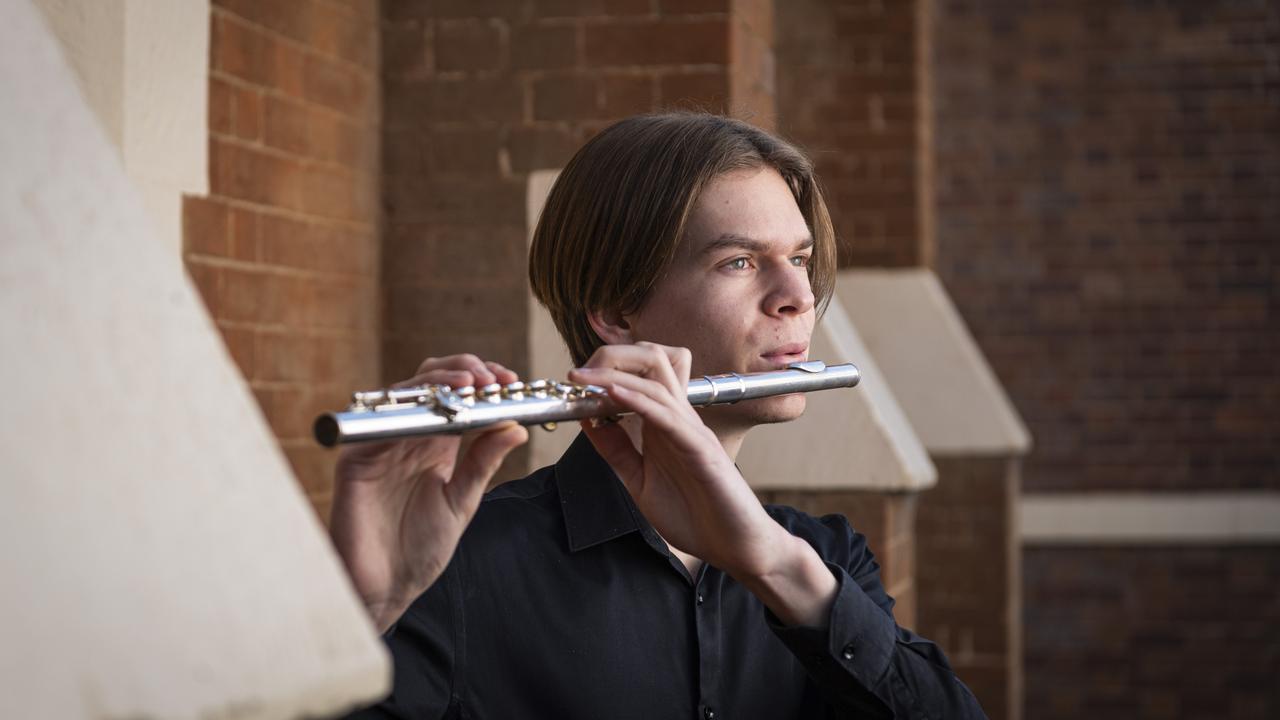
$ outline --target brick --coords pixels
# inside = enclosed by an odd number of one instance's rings
[[[373,387],[378,384],[376,357],[377,337],[371,334],[342,338],[315,338],[316,350],[312,355],[312,366],[308,374],[319,382],[334,384],[344,394],[332,406],[336,408],[348,399],[346,394],[356,388]],[[375,328],[356,328],[372,333]]]
[[[514,172],[525,173],[540,169],[556,169],[564,167],[580,145],[572,131],[562,128],[547,128],[523,127],[511,130],[507,137],[506,148],[510,161],[511,168]]]
[[[305,173],[296,162],[273,156],[248,148],[213,139],[210,146],[211,193],[233,198],[297,210],[302,208],[303,184]]]
[[[189,255],[208,255],[221,257],[228,255],[229,215],[227,207],[217,199],[188,195],[182,197],[182,209],[184,252]]]
[[[455,286],[446,288],[413,286],[392,286],[387,289],[387,333],[396,334],[422,328],[432,328],[437,330],[500,331],[514,324],[522,324],[527,300],[523,285],[473,287]]]
[[[594,17],[645,16],[651,13],[650,0],[535,0],[533,10],[536,18]]]
[[[436,69],[441,72],[456,71],[493,71],[504,66],[507,38],[506,27],[498,23],[481,20],[439,22],[436,27],[434,48]]]
[[[208,115],[209,130],[213,133],[230,134],[233,126],[232,121],[233,112],[232,91],[231,86],[225,81],[217,77],[211,76],[209,82]]]
[[[367,104],[373,96],[371,79],[348,67],[314,55],[308,55],[304,61],[304,95],[308,100],[345,114],[352,116],[369,112]]]
[[[329,56],[353,63],[368,71],[376,70],[378,61],[377,24],[374,18],[351,12],[349,8],[336,7],[327,3],[316,3],[311,6],[311,15],[308,25],[308,43],[314,49]]]
[[[230,217],[228,245],[229,249],[228,256],[237,260],[256,261],[260,259],[260,251],[259,246],[260,240],[258,214],[254,211],[241,207],[231,208]]]
[[[441,18],[502,18],[510,20],[520,18],[525,12],[524,3],[511,0],[432,0],[431,12],[434,17]]]
[[[496,123],[521,121],[523,108],[523,96],[519,85],[511,78],[469,78],[454,80],[438,80],[430,83],[424,109],[424,120],[440,122],[487,122]]]
[[[636,23],[605,23],[588,25],[585,29],[585,61],[592,66],[650,66],[728,63],[728,25],[726,21],[714,20],[679,21],[663,21]]]
[[[241,374],[248,380],[253,381],[254,359],[256,337],[254,331],[248,329],[220,326],[219,329],[226,347]]]
[[[284,448],[286,457],[303,491],[309,495],[324,495],[332,489],[337,454],[318,446],[298,445],[300,446]]]
[[[434,61],[426,31],[418,22],[410,24],[396,24],[384,26],[380,35],[382,64],[381,73],[384,78],[401,79],[425,79],[434,68]]]
[[[659,106],[665,108],[701,109],[719,113],[727,108],[729,93],[728,76],[726,71],[715,71],[683,72],[660,75],[658,84]]]
[[[338,220],[359,221],[371,221],[376,211],[370,189],[354,182],[350,173],[321,166],[310,166],[301,176],[301,211],[318,217]]]
[[[307,309],[311,301],[312,288],[307,281],[291,276],[232,268],[223,268],[220,301],[221,312],[218,317],[231,321],[260,323],[267,326],[301,325],[306,318]]]
[[[281,42],[271,42],[266,51],[264,83],[284,94],[297,98],[308,97],[308,63],[305,54],[292,44]]]
[[[310,120],[311,114],[306,106],[296,101],[277,96],[267,97],[265,104],[265,128],[264,141],[267,146],[300,156],[306,156],[311,153],[312,145],[310,138]]]
[[[460,178],[448,180],[399,180],[384,187],[384,200],[387,219],[392,222],[435,222],[448,225],[513,225],[525,223],[524,183],[502,180],[489,181]]]
[[[352,332],[369,327],[375,322],[379,291],[368,278],[327,277],[316,279],[309,284],[309,303],[305,306],[307,325],[314,328]]]
[[[219,269],[202,263],[197,259],[187,258],[186,270],[211,317],[217,318],[221,316],[222,309],[220,304],[222,277]]]
[[[236,16],[246,25],[260,26],[300,42],[306,42],[311,18],[315,13],[315,8],[300,0],[274,0],[270,2],[260,2],[256,0],[216,0],[213,4],[218,8]]]
[[[454,175],[467,175],[474,178],[489,175],[496,175],[499,168],[498,160],[500,144],[498,130],[481,128],[477,129],[460,129],[438,130],[431,134],[430,168],[434,176]]]
[[[231,132],[240,138],[251,141],[255,141],[261,138],[263,127],[263,102],[262,93],[250,88],[238,87],[233,90],[232,101],[232,113]]]
[[[680,15],[718,13],[730,13],[731,5],[730,0],[658,0],[658,10],[661,15]]]
[[[533,85],[534,115],[535,120],[576,120],[599,117],[599,86],[596,78],[592,76],[553,76],[536,80]]]
[[[655,107],[655,83],[650,76],[631,76],[606,76],[601,79],[601,115],[607,118],[619,118],[652,111]]]
[[[574,26],[553,26],[523,25],[513,28],[510,41],[511,65],[514,69],[529,70],[549,70],[570,68],[576,66],[578,61],[577,37],[581,30]]]
[[[268,63],[268,40],[260,33],[245,25],[241,21],[220,12],[215,12],[211,22],[211,64],[213,69],[252,83],[264,84],[269,76]]]
[[[311,426],[315,415],[304,403],[307,399],[307,392],[299,388],[274,387],[270,388],[254,387],[253,391],[268,423],[277,437],[284,441],[295,440],[310,440]]]
[[[308,382],[316,379],[309,374],[314,364],[313,357],[316,351],[315,343],[308,337],[285,332],[264,332],[258,334],[255,352],[253,377],[255,381],[270,382]]]

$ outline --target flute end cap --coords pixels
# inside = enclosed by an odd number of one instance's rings
[[[318,416],[313,425],[313,433],[315,438],[318,443],[325,447],[335,447],[338,443],[339,430],[337,420],[330,414]]]

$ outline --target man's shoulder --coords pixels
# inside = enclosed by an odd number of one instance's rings
[[[482,499],[481,509],[493,509],[511,504],[502,501],[531,501],[536,502],[555,492],[554,471],[554,466],[546,466],[522,478],[506,482],[487,492]]]
[[[545,467],[525,477],[504,483],[486,493],[463,539],[463,544],[473,553],[482,553],[497,550],[509,556],[513,547],[518,547],[522,544],[542,542],[561,542],[564,534],[562,516],[553,467]]]

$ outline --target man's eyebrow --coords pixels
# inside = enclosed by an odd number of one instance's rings
[[[710,254],[727,249],[741,249],[758,253],[767,251],[770,247],[767,242],[730,233],[725,233],[707,244],[700,250],[700,254]],[[814,244],[814,238],[810,235],[799,241],[795,250],[805,250],[811,248]]]

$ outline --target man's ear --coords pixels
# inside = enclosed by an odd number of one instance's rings
[[[587,313],[588,320],[595,333],[607,344],[629,344],[634,342],[632,328],[628,320],[619,312],[615,310],[594,310]]]

